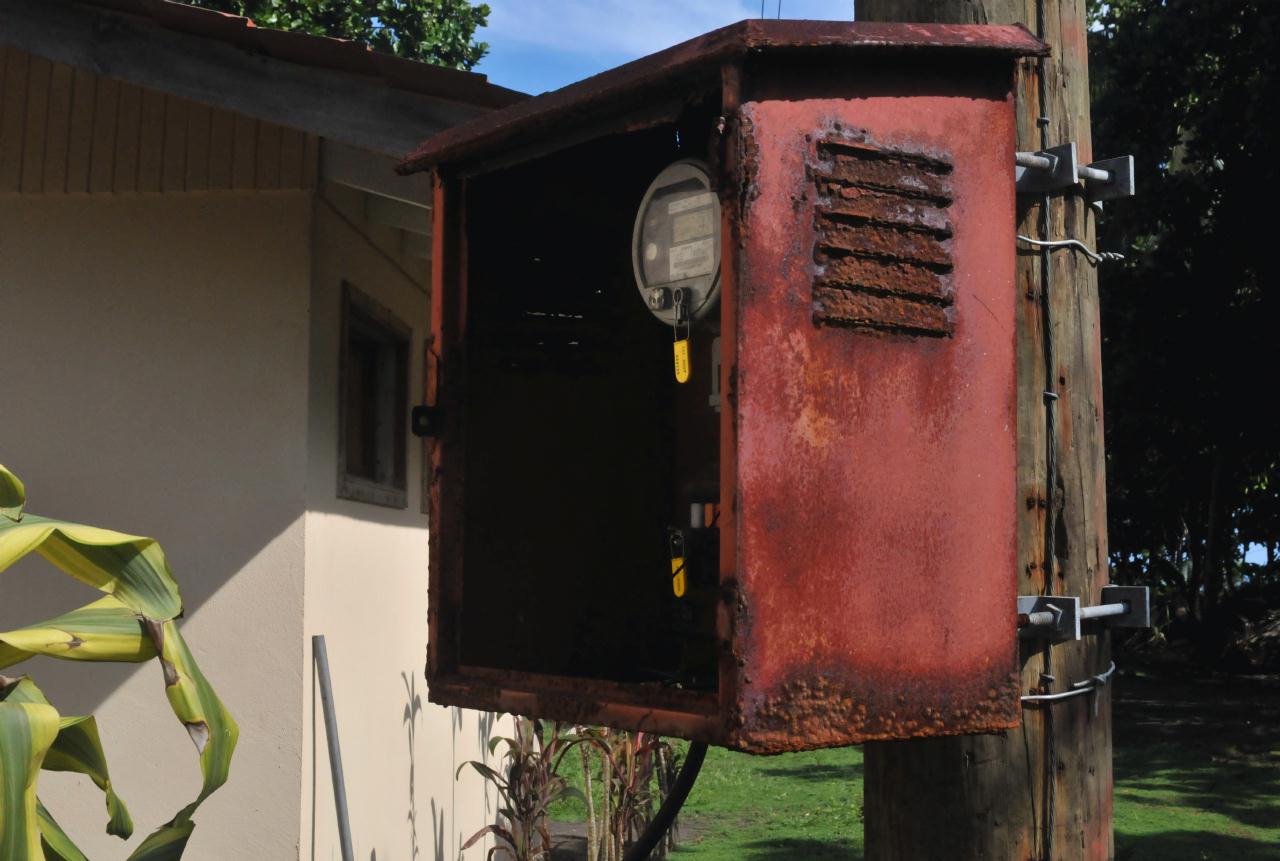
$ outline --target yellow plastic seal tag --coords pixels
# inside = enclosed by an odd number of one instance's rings
[[[673,575],[672,582],[673,594],[679,599],[685,595],[687,586],[685,567],[685,559],[681,557],[671,559],[672,571]]]
[[[687,338],[674,341],[674,369],[676,382],[687,383],[690,377],[690,365],[689,342]]]

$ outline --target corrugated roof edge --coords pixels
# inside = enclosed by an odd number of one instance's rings
[[[525,94],[489,83],[486,76],[376,52],[363,42],[259,27],[251,19],[168,0],[78,0],[81,4],[146,18],[165,28],[190,35],[222,41],[286,62],[380,79],[390,87],[450,101],[491,108],[502,108],[529,99]]]
[[[749,19],[735,23],[551,92],[534,97],[441,132],[427,140],[396,167],[400,174],[414,173],[465,155],[471,156],[558,119],[668,75],[742,55],[769,50],[799,50],[864,51],[874,50],[982,53],[1014,57],[1047,55],[1050,48],[1020,25],[959,25]]]

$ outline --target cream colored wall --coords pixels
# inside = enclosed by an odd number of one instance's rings
[[[307,484],[305,634],[325,634],[331,663],[356,858],[366,861],[447,861],[484,858],[486,843],[460,853],[466,838],[493,819],[493,800],[471,768],[456,782],[453,776],[462,762],[483,757],[495,721],[474,711],[444,708],[426,703],[424,672],[427,637],[427,530],[421,506],[422,446],[411,436],[408,461],[408,508],[400,510],[336,499],[337,411],[340,293],[344,279],[382,303],[412,328],[410,391],[421,391],[424,340],[429,322],[426,263],[397,254],[393,246],[362,220],[359,193],[328,186],[316,206],[313,265],[309,450]],[[302,831],[302,859],[339,858],[330,771],[315,682],[305,687]]]
[[[0,198],[0,458],[28,484],[30,510],[153,536],[163,541],[188,607],[183,629],[200,664],[242,726],[241,740],[228,785],[199,810],[187,861],[296,858],[298,842],[306,663],[302,622],[309,330],[311,193],[200,193]],[[115,784],[132,809],[140,838],[196,795],[199,782],[195,750],[167,707],[158,666],[79,665],[40,659],[25,665],[65,713],[97,712]],[[96,594],[41,564],[24,563],[0,576],[0,627],[36,621],[85,603]],[[124,858],[128,851],[106,835],[101,795],[84,780],[46,773],[40,794],[92,859]]]

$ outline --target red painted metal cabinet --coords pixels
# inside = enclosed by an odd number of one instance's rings
[[[1015,489],[1014,66],[1043,46],[1019,28],[746,21],[561,90],[498,111],[429,140],[401,166],[435,176],[432,409],[429,697],[434,702],[651,730],[762,753],[920,736],[996,731],[1017,725]],[[719,207],[719,297],[690,327],[691,380],[681,385],[671,375],[673,330],[655,319],[636,292],[631,263],[634,218],[649,182],[682,159],[703,165]],[[684,595],[672,592],[675,569],[688,579]]]

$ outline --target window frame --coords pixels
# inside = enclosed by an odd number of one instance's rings
[[[346,280],[342,281],[339,338],[338,387],[337,498],[397,509],[408,509],[409,410],[410,358],[412,347],[412,328],[381,303]],[[348,370],[350,359],[350,346],[353,324],[374,329],[395,347],[395,396],[393,406],[393,443],[396,461],[391,482],[382,482],[348,472]]]

